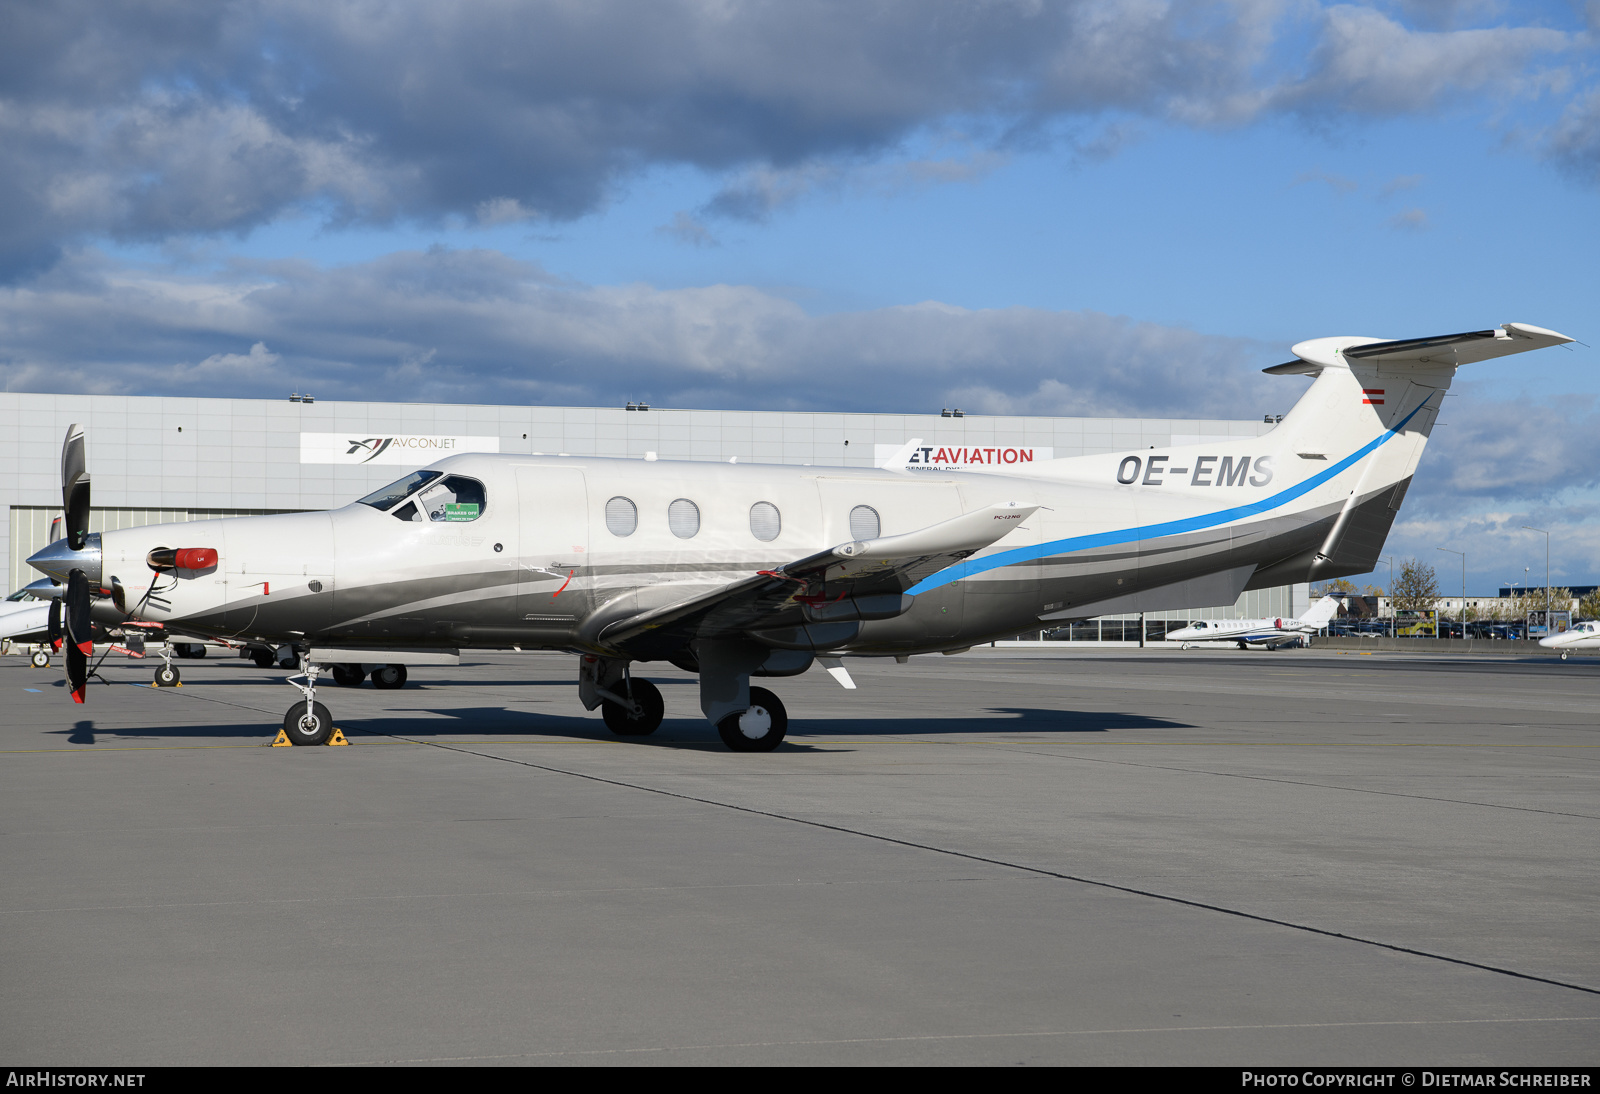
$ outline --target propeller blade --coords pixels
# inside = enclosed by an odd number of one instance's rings
[[[82,550],[89,532],[90,500],[90,478],[87,470],[84,431],[74,423],[68,428],[62,451],[62,476],[63,506],[68,544],[72,550]]]
[[[69,645],[77,648],[86,656],[93,651],[93,641],[91,631],[91,593],[88,580],[83,571],[74,569],[70,574],[65,597],[65,618]]]
[[[55,597],[50,601],[47,620],[47,633],[51,642],[58,642],[62,635],[62,607],[61,598]]]
[[[76,645],[69,643],[66,648],[66,672],[74,703],[84,703],[87,679],[87,655]]]

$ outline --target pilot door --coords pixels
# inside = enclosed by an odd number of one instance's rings
[[[581,470],[570,467],[537,465],[516,467],[520,517],[520,538],[518,614],[521,627],[533,642],[543,637],[557,640],[565,636],[588,611],[593,597],[593,576],[588,565],[588,500],[585,476]]]

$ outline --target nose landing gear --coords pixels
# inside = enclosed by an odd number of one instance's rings
[[[292,745],[325,745],[333,734],[334,729],[328,708],[315,700],[316,679],[321,670],[316,664],[306,663],[301,673],[286,680],[303,694],[305,700],[294,703],[285,714],[282,733]],[[298,683],[296,679],[305,679],[305,684]]]
[[[42,648],[39,648],[34,650],[30,657],[30,663],[35,668],[48,668],[50,664],[50,657],[49,652]]]
[[[163,644],[162,650],[163,666],[155,671],[154,687],[171,687],[180,685],[180,672],[171,664],[174,651],[173,643],[169,641]]]

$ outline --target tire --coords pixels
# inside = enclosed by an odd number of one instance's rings
[[[337,684],[344,687],[360,687],[367,675],[358,665],[337,664],[332,667],[332,675]]]
[[[602,716],[608,728],[618,735],[628,737],[649,735],[659,727],[664,717],[664,700],[658,688],[647,680],[633,679],[631,685],[633,698],[644,710],[637,717],[617,704],[607,701],[602,704]]]
[[[372,683],[376,688],[384,690],[393,690],[403,688],[408,675],[404,665],[384,665],[374,670],[371,674]]]
[[[1565,661],[1568,659],[1569,655],[1568,651],[1562,651],[1560,655],[1560,660]]]
[[[155,671],[155,687],[169,687],[177,685],[181,678],[179,670],[169,665],[165,665]]]
[[[306,702],[302,699],[294,703],[286,713],[283,723],[283,731],[293,745],[323,745],[331,737],[333,730],[330,713],[324,705],[318,702],[312,702],[309,717]]]
[[[750,691],[750,708],[741,713],[729,715],[717,724],[718,732],[727,747],[736,752],[770,752],[783,742],[787,728],[787,712],[776,695],[764,688],[752,687]]]
[[[48,668],[50,664],[50,657],[47,651],[41,650],[37,650],[30,656],[30,662],[34,668]]]
[[[257,648],[251,651],[250,655],[254,663],[258,668],[269,669],[276,666],[276,660],[273,650]]]
[[[203,644],[190,644],[188,656],[193,659],[204,659],[207,655],[207,647]]]

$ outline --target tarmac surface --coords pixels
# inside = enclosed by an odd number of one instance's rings
[[[58,670],[0,658],[0,833],[0,1057],[19,1065],[322,1064],[829,1064],[1593,1065],[1600,1060],[1600,662],[1334,654],[1317,651],[980,651],[957,657],[846,661],[860,688],[845,692],[821,671],[767,682],[790,710],[789,742],[773,754],[730,754],[698,715],[694,678],[666,666],[639,667],[665,693],[669,719],[652,738],[616,739],[577,702],[574,658],[542,654],[470,656],[459,669],[415,669],[405,690],[318,689],[353,748],[265,748],[295,694],[274,672],[229,657],[180,662],[183,689],[145,687],[159,661],[108,660],[84,707],[70,704]]]

